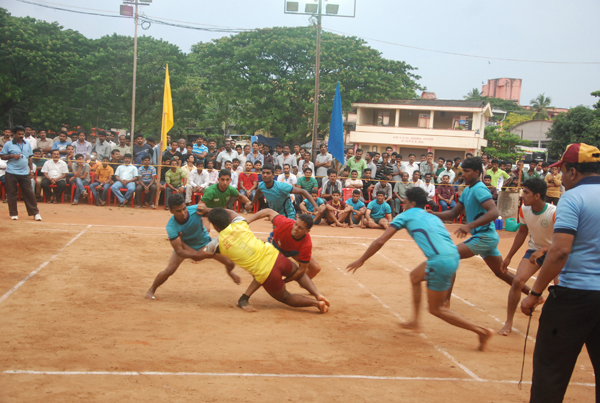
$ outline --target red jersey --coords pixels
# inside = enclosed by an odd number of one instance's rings
[[[295,222],[294,220],[287,218],[282,215],[277,215],[273,220],[273,242],[277,248],[285,252],[290,252],[294,251],[298,252],[298,260],[302,263],[309,263],[311,258],[312,250],[312,242],[309,234],[307,234],[302,238],[298,240],[292,237],[292,233],[291,232]]]
[[[346,203],[340,198],[336,204],[335,205],[333,199],[330,200],[326,203],[329,205],[337,209],[338,210],[344,210],[346,207]]]
[[[245,189],[249,189],[253,187],[253,182],[258,182],[258,177],[256,173],[251,173],[249,174],[244,171],[244,172],[240,173],[239,176],[239,182],[243,182]]]

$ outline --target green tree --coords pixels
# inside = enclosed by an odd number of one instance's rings
[[[498,109],[509,112],[518,113],[529,113],[528,111],[513,101],[498,98],[486,97],[481,98],[487,103],[488,101],[493,109]]]
[[[532,120],[534,116],[534,113],[524,114],[512,113],[508,113],[506,117],[502,123],[503,128],[510,129],[518,124]]]
[[[551,98],[544,95],[546,94],[540,94],[534,99],[530,101],[532,108],[535,112],[534,119],[549,120],[549,117],[547,109],[551,107]]]
[[[522,139],[517,135],[507,131],[503,131],[494,126],[489,126],[485,128],[485,137],[488,142],[488,147],[485,147],[483,151],[494,158],[507,161],[515,162],[524,154],[517,151],[515,147],[518,145],[529,146],[533,145],[531,141]]]
[[[466,100],[478,100],[482,99],[482,95],[479,89],[478,88],[474,88],[468,92],[467,95],[466,95],[462,97]]]
[[[302,28],[270,28],[240,34],[193,46],[189,61],[192,71],[188,81],[196,89],[198,109],[203,113],[197,124],[221,128],[227,125],[233,113],[238,132],[249,134],[259,130],[290,140],[294,139],[305,141],[311,133],[313,114],[316,31],[314,27]],[[421,77],[413,74],[414,68],[403,62],[384,59],[379,52],[367,46],[363,40],[324,32],[322,36],[322,44],[319,124],[321,137],[327,133],[331,113],[336,82],[340,82],[344,110],[350,110],[350,104],[358,100],[373,101],[414,98],[417,90],[422,88],[415,82]]]
[[[553,125],[546,135],[552,140],[548,148],[550,158],[557,158],[563,153],[567,145],[581,142],[600,147],[600,109],[592,109],[582,106],[578,106],[571,109],[565,114],[560,114],[554,119]]]

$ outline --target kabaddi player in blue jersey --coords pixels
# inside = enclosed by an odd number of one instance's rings
[[[247,204],[247,210],[251,210],[253,203],[257,203],[262,195],[265,197],[270,208],[280,214],[288,218],[296,220],[296,213],[290,195],[295,194],[301,195],[312,204],[315,210],[319,208],[312,197],[307,191],[303,189],[284,182],[279,182],[274,180],[274,169],[272,165],[267,164],[262,167],[262,182],[259,183],[258,188],[253,198],[251,203]]]
[[[395,217],[383,234],[370,245],[365,253],[357,260],[348,266],[348,271],[354,272],[359,268],[383,246],[398,230],[405,228],[426,256],[428,261],[422,263],[411,272],[410,277],[413,287],[414,319],[410,322],[401,325],[405,328],[419,332],[419,317],[421,301],[421,282],[426,281],[429,310],[433,315],[453,325],[477,333],[479,340],[479,349],[484,350],[488,341],[494,334],[493,330],[477,325],[445,306],[446,296],[458,267],[460,258],[457,247],[453,243],[448,232],[440,219],[427,213],[424,208],[427,203],[427,194],[422,188],[417,187],[409,189],[406,193],[405,211]]]
[[[452,221],[466,211],[466,224],[462,225],[454,233],[460,239],[464,238],[470,233],[471,237],[457,246],[461,260],[478,255],[483,259],[494,274],[511,286],[516,275],[507,271],[502,264],[503,260],[497,247],[499,238],[494,225],[494,221],[499,215],[491,193],[480,180],[482,168],[482,161],[480,157],[468,157],[461,165],[465,182],[468,187],[464,189],[459,201],[452,210],[441,212],[430,212],[442,220]],[[524,284],[522,291],[525,295],[529,294],[530,288]],[[447,300],[449,304],[452,289],[450,287]]]
[[[176,193],[169,197],[169,206],[170,210],[173,215],[168,222],[166,228],[169,240],[173,249],[167,268],[160,272],[155,279],[152,285],[146,294],[146,299],[155,299],[154,295],[157,288],[163,284],[178,268],[183,261],[188,258],[198,261],[210,258],[214,259],[222,263],[228,268],[227,272],[236,283],[240,284],[241,280],[235,273],[231,272],[234,265],[232,261],[222,255],[210,253],[201,250],[212,241],[202,220],[202,216],[197,205],[186,206],[185,201],[185,195]]]

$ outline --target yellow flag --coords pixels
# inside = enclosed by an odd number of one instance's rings
[[[167,146],[167,134],[173,126],[174,122],[172,99],[170,81],[169,75],[168,64],[167,63],[166,70],[165,85],[163,103],[162,125],[161,128],[161,140],[162,144],[161,151],[164,152]]]

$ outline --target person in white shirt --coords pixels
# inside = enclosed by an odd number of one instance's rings
[[[284,164],[283,167],[283,173],[278,176],[277,181],[280,182],[284,182],[289,184],[293,186],[297,184],[297,176],[292,173],[291,172],[291,168],[290,164]]]
[[[25,131],[24,140],[28,142],[31,147],[32,151],[33,150],[37,148],[37,141],[35,135],[36,131],[34,127],[29,126],[25,126]]]
[[[332,168],[332,162],[333,158],[331,154],[327,152],[327,145],[323,143],[320,147],[320,153],[316,157],[315,164],[317,180],[319,186],[322,186],[322,181],[327,178],[328,174],[328,169]]]
[[[305,168],[310,168],[312,173],[316,172],[315,171],[314,163],[309,159],[311,158],[310,153],[306,152],[303,157],[298,163],[298,172],[304,172]]]
[[[216,169],[214,169],[214,161],[209,159],[206,163],[206,170],[209,176],[209,186],[218,182],[218,177],[219,171]]]
[[[432,173],[426,173],[425,175],[424,182],[421,187],[427,192],[427,201],[430,206],[432,211],[439,211],[439,206],[435,203],[434,199],[436,194],[436,188],[434,184],[431,180],[432,180]]]
[[[419,171],[419,164],[415,162],[416,156],[414,153],[410,153],[412,154],[409,154],[409,159],[408,163],[404,164],[403,164],[401,168],[403,172],[407,172],[408,173],[410,178],[412,178],[415,171]]]
[[[235,158],[239,157],[238,152],[231,148],[231,141],[229,140],[225,140],[224,144],[225,146],[225,150],[221,151],[218,155],[216,159],[216,161],[218,165],[218,169],[221,169],[221,167],[224,167],[224,162],[227,161],[231,161]]]
[[[202,159],[199,159],[196,163],[196,170],[191,171],[190,175],[188,177],[186,185],[186,204],[190,204],[192,201],[192,197],[193,193],[198,193],[203,194],[205,189],[209,186],[209,176],[208,172],[204,168],[204,163]]]
[[[357,189],[362,190],[363,188],[363,182],[362,180],[358,178],[358,171],[356,170],[352,170],[350,176],[345,182],[345,188]]]
[[[296,158],[293,154],[290,154],[290,149],[289,145],[283,145],[283,154],[277,156],[275,160],[275,166],[280,165],[282,168],[285,164],[289,164],[290,168],[294,175],[298,173],[298,166]]]
[[[540,268],[550,247],[554,233],[554,226],[556,214],[556,206],[545,202],[547,187],[546,182],[538,177],[526,180],[523,184],[523,205],[519,212],[520,222],[519,230],[516,235],[511,248],[502,265],[502,270],[506,271],[513,257],[521,247],[529,234],[530,236],[527,250],[519,265],[508,296],[507,319],[503,328],[497,332],[501,335],[507,336],[511,333],[515,311],[520,300],[520,295],[525,284]],[[540,296],[539,303],[543,303],[544,299]]]
[[[234,169],[233,171],[233,166],[232,161],[225,161],[224,166],[224,168],[230,171],[231,175],[231,179],[230,186],[236,188],[234,189],[238,189],[239,174]]]
[[[445,164],[445,168],[438,176],[438,183],[442,183],[442,179],[444,175],[448,175],[449,177],[449,183],[454,183],[455,173],[453,169],[453,161],[450,159],[448,159]]]
[[[111,186],[110,190],[117,198],[119,202],[119,207],[125,207],[126,203],[133,194],[134,193],[139,174],[137,168],[131,164],[132,155],[128,153],[123,156],[124,165],[120,165],[117,169],[115,173],[116,182]],[[125,195],[121,194],[120,188],[127,188],[127,191]]]
[[[425,190],[424,182],[421,179],[421,174],[419,170],[417,170],[413,172],[412,181],[413,187],[420,187]]]
[[[52,150],[52,159],[45,162],[41,170],[44,176],[41,184],[47,203],[58,203],[58,201],[61,197],[66,186],[66,177],[69,171],[67,163],[60,159],[60,154],[59,150]],[[50,185],[56,185],[56,188],[50,188]]]

